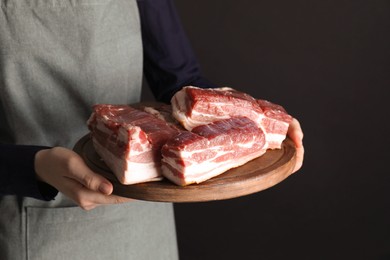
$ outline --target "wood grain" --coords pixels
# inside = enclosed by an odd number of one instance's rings
[[[281,149],[273,150],[269,150],[262,156],[253,160],[242,166],[230,170],[218,176],[208,180],[200,184],[194,184],[184,187],[178,186],[167,180],[129,185],[124,185],[119,182],[114,175],[95,151],[90,138],[89,134],[79,140],[75,146],[74,149],[85,161],[88,166],[94,171],[109,179],[113,183],[114,189],[114,194],[126,197],[140,200],[166,202],[199,202],[229,199],[251,194],[267,189],[279,183],[291,175],[295,164],[296,156],[296,151],[293,142],[287,138],[283,143]]]

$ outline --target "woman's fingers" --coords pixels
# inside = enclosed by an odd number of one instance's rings
[[[85,210],[90,210],[100,205],[117,204],[131,201],[132,199],[122,197],[114,195],[105,195],[98,191],[91,190],[86,187],[82,184],[73,179],[68,179],[64,184],[65,188],[64,190],[64,194],[74,201],[78,205]]]
[[[106,195],[112,194],[113,188],[112,184],[106,179],[102,176],[93,172],[89,168],[79,156],[75,154],[75,157],[72,162],[69,173],[70,173],[68,177],[73,179],[80,183],[85,187],[90,190],[94,191],[98,191]]]
[[[293,172],[297,171],[302,167],[304,158],[304,152],[303,139],[304,135],[302,129],[298,120],[294,118],[292,122],[290,124],[288,131],[288,135],[294,143],[296,147],[296,153],[297,151],[296,158],[296,163],[294,167]]]
[[[290,124],[288,131],[288,136],[292,139],[295,144],[297,148],[303,146],[303,133],[299,122],[297,119],[293,118],[292,122]]]
[[[35,159],[35,169],[39,179],[51,185],[67,196],[84,209],[91,209],[99,205],[106,204],[115,204],[130,201],[131,199],[124,198],[119,196],[111,195],[113,188],[112,184],[102,176],[91,171],[79,155],[72,151],[65,148],[58,147],[38,152]]]

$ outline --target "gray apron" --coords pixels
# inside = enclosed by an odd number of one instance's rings
[[[142,77],[142,47],[138,12],[136,0],[0,0],[1,5],[0,18],[0,142],[26,144],[72,147],[77,140],[87,133],[86,121],[91,112],[91,106],[96,103],[126,104],[139,101]],[[14,196],[0,196],[0,260],[89,259],[178,259],[172,204],[137,201],[120,205],[102,206],[90,211],[82,210],[60,193],[54,201],[49,202]]]

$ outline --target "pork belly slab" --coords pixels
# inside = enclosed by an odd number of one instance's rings
[[[191,86],[187,86],[175,94],[171,100],[172,108],[172,114],[188,131],[195,127],[213,122],[217,120],[225,119],[238,116],[244,116],[250,119],[256,123],[258,127],[262,129],[266,136],[266,145],[268,149],[280,148],[282,143],[286,136],[288,128],[292,118],[285,110],[282,106],[277,105],[265,100],[258,100],[245,93],[237,91],[231,88],[226,88],[204,89]]]
[[[260,156],[265,153],[265,136],[262,130],[251,120],[245,117],[234,117],[221,120],[205,125],[198,126],[189,131],[183,132],[167,142],[162,148],[162,174],[171,181],[179,185],[183,186],[195,183],[199,183],[221,174],[229,169],[240,166],[255,158]]]
[[[259,105],[257,104],[256,99],[245,93],[239,92],[231,88],[214,88],[204,89],[192,86],[188,86],[183,88],[175,94],[171,100],[172,110],[173,115],[187,130],[191,131],[194,127],[210,123],[217,120],[226,119],[236,116],[245,116],[257,123],[259,125],[263,117],[263,112]]]
[[[92,115],[88,121],[88,126],[90,130],[94,147],[96,151],[122,184],[130,184],[158,180],[162,179],[161,172],[161,148],[169,139],[178,134],[178,130],[172,127],[162,120],[153,115],[126,105],[112,105],[100,104],[94,106]]]
[[[286,136],[289,126],[292,120],[292,118],[286,111],[282,106],[273,103],[265,100],[258,99],[257,102],[263,111],[264,115],[261,122],[261,127],[265,133],[268,145],[268,149],[277,149],[281,148],[281,145]]]

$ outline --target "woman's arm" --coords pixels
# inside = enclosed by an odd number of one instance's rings
[[[58,147],[53,148],[38,146],[16,145],[0,144],[0,195],[15,195],[34,198],[42,200],[53,200],[59,191],[66,195],[82,208],[88,210],[100,205],[126,202],[132,200],[117,196],[111,195],[113,188],[111,183],[106,179],[90,170],[79,155],[69,149]]]
[[[20,145],[0,144],[0,195],[15,195],[31,197],[43,200],[52,200],[57,195],[58,191],[51,186],[37,180],[34,169],[34,162],[36,153],[42,150],[48,149],[49,147],[25,145]]]
[[[153,93],[157,100],[169,103],[172,95],[186,85],[192,85],[200,87],[218,87],[210,82],[201,75],[200,67],[184,30],[182,26],[176,9],[172,0],[137,0],[140,13],[141,24],[144,53],[144,70],[145,76]]]

